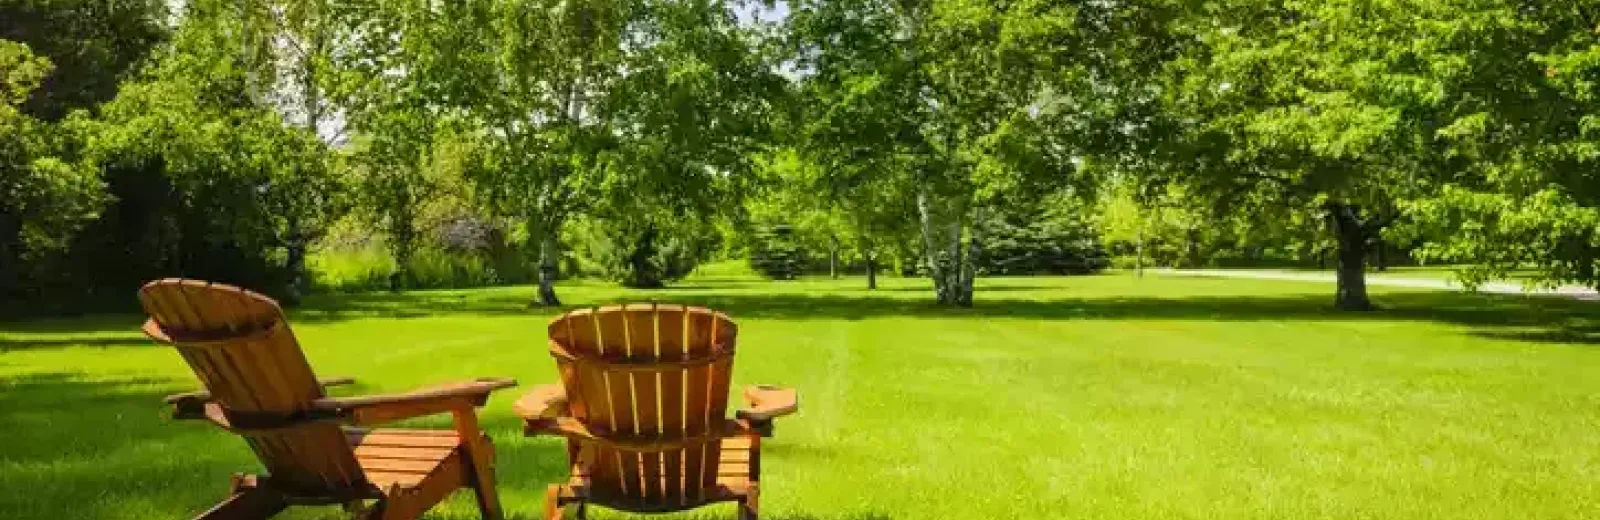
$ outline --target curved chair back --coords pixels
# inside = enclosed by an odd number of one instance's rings
[[[719,450],[723,435],[737,328],[727,316],[704,308],[673,305],[634,304],[571,311],[549,324],[550,349],[557,362],[572,417],[603,438],[624,444],[573,446],[574,461],[586,471],[589,495],[621,508],[642,512],[686,509],[709,502],[717,493]]]
[[[233,286],[174,278],[153,281],[139,289],[140,303],[149,316],[143,331],[154,340],[174,346],[194,372],[235,432],[242,434],[266,469],[276,488],[316,494],[357,488],[365,479],[339,425],[329,422],[307,423],[302,421],[312,401],[325,395],[277,303],[268,297]]]

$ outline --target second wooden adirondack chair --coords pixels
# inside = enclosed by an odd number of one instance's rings
[[[518,402],[515,409],[525,418],[528,435],[551,434],[567,437],[571,477],[566,484],[551,485],[547,493],[545,518],[559,520],[566,505],[578,503],[578,516],[583,519],[585,506],[590,503],[633,512],[663,512],[685,510],[716,502],[739,502],[740,518],[754,520],[758,514],[761,436],[770,435],[772,419],[797,411],[797,395],[792,389],[752,385],[743,392],[750,406],[731,419],[725,418],[737,328],[725,315],[702,308],[650,304],[571,311],[549,325],[549,348],[556,361],[562,384],[539,386]]]
[[[493,447],[478,426],[474,408],[483,405],[490,391],[515,385],[511,380],[479,380],[397,395],[350,398],[326,397],[324,388],[350,380],[317,381],[277,303],[264,296],[235,287],[192,280],[166,279],[148,283],[138,294],[149,319],[143,329],[154,340],[175,346],[205,387],[205,391],[169,396],[177,419],[205,419],[244,438],[267,470],[267,475],[234,475],[231,496],[196,518],[221,520],[268,518],[290,505],[343,504],[363,519],[414,519],[459,488],[473,488],[484,518],[500,519],[501,511],[494,486]],[[454,414],[455,430],[351,429],[345,425],[368,425],[442,413]]]

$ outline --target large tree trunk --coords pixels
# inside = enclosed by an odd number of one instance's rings
[[[1338,243],[1336,274],[1336,288],[1335,307],[1342,310],[1365,311],[1374,309],[1367,292],[1364,275],[1365,260],[1367,255],[1368,229],[1359,214],[1359,208],[1348,204],[1338,203],[1329,203],[1327,207],[1329,212],[1328,221]]]
[[[557,270],[559,251],[558,236],[553,225],[543,231],[540,240],[539,255],[540,261],[538,271],[538,296],[536,301],[530,303],[534,305],[551,306],[557,306],[561,304],[553,288],[553,284],[558,274]]]

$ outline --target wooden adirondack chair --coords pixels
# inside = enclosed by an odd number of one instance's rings
[[[797,411],[797,394],[791,389],[754,385],[743,392],[750,405],[732,420],[725,418],[737,328],[727,316],[702,308],[638,304],[571,311],[549,325],[549,348],[556,361],[562,384],[537,387],[515,405],[529,435],[552,434],[567,437],[571,476],[566,484],[551,485],[546,498],[546,518],[559,519],[565,506],[576,502],[580,519],[589,503],[634,512],[663,512],[685,510],[716,502],[738,501],[741,519],[755,519],[758,511],[761,436],[770,435],[772,419]]]
[[[342,504],[363,519],[413,519],[460,487],[473,488],[484,518],[502,517],[494,485],[493,450],[488,438],[478,427],[474,408],[483,405],[490,391],[515,385],[513,381],[484,379],[395,395],[348,398],[326,397],[323,387],[352,382],[348,379],[317,381],[278,305],[270,298],[231,286],[181,279],[164,279],[146,284],[138,294],[148,316],[143,330],[151,339],[175,346],[206,390],[167,397],[177,419],[205,419],[244,438],[268,472],[264,475],[234,475],[231,496],[196,518],[203,519],[268,518],[290,505]],[[378,424],[406,418],[443,413],[453,414],[455,430],[359,429],[345,427]]]

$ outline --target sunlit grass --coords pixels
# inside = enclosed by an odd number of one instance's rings
[[[781,422],[764,455],[763,516],[791,520],[1150,518],[1284,519],[1295,518],[1575,519],[1600,517],[1600,352],[1594,303],[1373,289],[1383,313],[1332,314],[1330,287],[1306,283],[1118,276],[982,280],[975,310],[932,308],[925,281],[888,277],[871,293],[860,278],[773,283],[713,271],[673,289],[635,293],[596,283],[564,283],[561,296],[575,306],[626,300],[686,301],[722,308],[742,324],[735,383],[786,383],[801,391],[802,412]],[[0,324],[0,510],[6,518],[187,518],[224,496],[230,472],[259,470],[242,441],[204,425],[164,420],[159,397],[196,385],[175,351],[141,340],[132,315]],[[509,407],[520,390],[556,379],[543,345],[543,324],[557,311],[525,309],[531,287],[315,297],[294,314],[294,327],[320,376],[356,376],[360,392],[389,391],[473,376],[510,375],[524,384],[491,400],[482,416],[499,450],[500,496],[514,518],[538,518],[545,484],[561,479],[563,453],[556,440],[523,438]],[[464,493],[433,514],[433,518],[472,518],[475,508]],[[733,518],[730,508],[713,508],[702,517]],[[294,517],[336,516],[334,510],[310,510]]]

